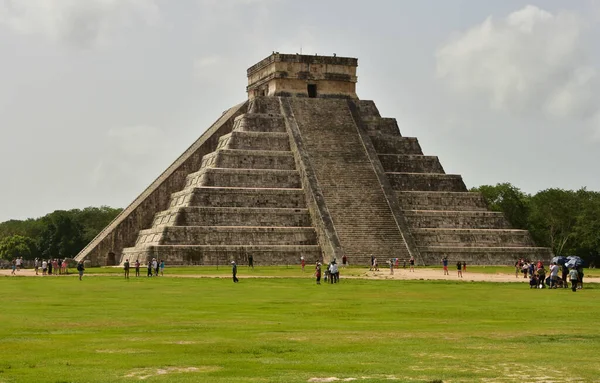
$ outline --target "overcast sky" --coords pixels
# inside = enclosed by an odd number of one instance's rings
[[[403,136],[417,136],[425,154],[438,155],[447,173],[461,173],[468,187],[509,181],[530,194],[551,187],[600,190],[600,56],[598,49],[600,34],[600,2],[588,1],[451,0],[387,1],[311,0],[0,0],[0,221],[42,216],[55,210],[105,205],[124,208],[220,116],[225,109],[245,100],[246,69],[273,51],[358,57],[358,97],[374,100],[384,116],[397,118]]]

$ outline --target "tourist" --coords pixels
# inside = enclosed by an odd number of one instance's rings
[[[305,260],[304,256],[301,256],[300,261],[301,259],[301,268],[304,273],[305,270]]]
[[[390,267],[390,275],[393,275],[394,273],[394,259],[390,259],[389,261]]]
[[[157,259],[153,258],[152,265],[155,272],[155,276],[159,276],[159,264]]]
[[[335,259],[330,263],[328,270],[329,270],[329,276],[330,282],[331,284],[336,283],[339,281],[339,271],[338,266]]]
[[[165,264],[164,260],[161,260],[160,263],[159,268],[160,266],[160,272],[161,276],[164,276],[164,272]]]
[[[48,264],[46,260],[42,260],[41,266],[42,268],[42,275],[47,275],[47,270]]]
[[[375,260],[375,258],[372,254],[371,256],[370,271],[374,270]]]
[[[48,259],[47,264],[48,270],[47,275],[52,275],[53,270],[53,266],[52,261],[51,259]]]
[[[516,261],[514,267],[515,265],[515,277],[518,278],[520,273],[522,272],[522,259],[521,261],[520,259]]]
[[[319,285],[320,285],[321,275],[321,263],[317,262],[316,261],[315,270],[316,284]]]
[[[57,276],[59,275],[57,274],[60,273],[60,268],[57,259],[53,259],[52,264],[54,271],[54,275]],[[58,273],[57,272],[58,270]]]
[[[540,263],[542,267],[538,268],[537,271],[537,277],[540,289],[541,288],[545,288],[545,280],[546,272],[541,262],[538,262],[539,265]]]
[[[414,256],[411,255],[410,259],[409,260],[409,268],[410,266],[409,270],[410,272],[414,272],[415,271],[414,269],[415,261]]]
[[[125,279],[129,279],[130,269],[130,264],[128,259],[126,259],[123,265],[124,273],[124,277]]]
[[[569,276],[571,283],[571,288],[573,292],[576,292],[578,283],[579,276],[577,271],[575,267],[574,267],[570,269]]]
[[[551,263],[549,268],[550,270],[550,286],[551,290],[552,288],[556,289],[557,288],[558,274],[558,265],[554,264],[556,263]]]
[[[379,271],[378,265],[378,261],[376,257],[374,257],[373,260],[373,267],[375,271]]]
[[[444,275],[449,275],[448,268],[448,261],[447,257],[443,257],[442,261],[443,267]]]
[[[465,272],[466,272],[466,267],[467,265],[465,261],[463,261],[462,264],[462,271]]]
[[[529,275],[533,275],[535,272],[535,266],[533,262],[531,262],[530,264],[529,262],[527,273],[528,271]]]
[[[64,275],[68,274],[68,262],[66,258],[64,258],[61,265],[62,271]]]
[[[81,261],[78,262],[77,269],[79,275],[79,279],[81,282],[84,272],[85,268],[84,267],[83,261],[79,260]]]
[[[530,284],[530,289],[535,288],[537,288],[537,277],[536,279],[535,275],[531,275],[530,277],[529,286]]]
[[[583,279],[584,275],[583,266],[581,265],[577,267],[578,277],[578,289],[582,289],[583,287]]]
[[[461,277],[463,277],[462,272],[462,265],[461,261],[458,261],[456,265],[457,269],[457,277],[463,278]]]
[[[344,254],[342,258],[342,267],[345,268],[348,263],[347,258],[348,257]]]
[[[12,272],[11,270],[11,275],[16,275],[15,271],[17,270],[17,260],[19,259],[13,259],[12,263],[11,264]]]
[[[253,269],[254,268],[253,263],[253,258],[252,254],[249,254],[248,257],[248,267]]]
[[[34,263],[34,267],[36,275],[40,275],[38,274],[40,263],[38,258],[35,258]]]
[[[231,261],[232,269],[233,282],[236,283],[239,281],[236,275],[237,273],[237,265],[235,261]]]
[[[562,274],[561,278],[563,283],[563,288],[568,288],[567,275],[568,277],[569,272],[568,268],[563,264],[561,267]]]
[[[152,261],[148,260],[147,267],[147,277],[152,277]]]
[[[138,277],[140,276],[140,264],[139,259],[136,259],[134,266],[135,264],[135,276]]]

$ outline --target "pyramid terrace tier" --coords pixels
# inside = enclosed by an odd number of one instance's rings
[[[395,118],[368,117],[362,119],[365,129],[369,134],[382,134],[396,136],[400,136],[400,131]]]
[[[301,188],[301,183],[298,171],[294,170],[262,169],[245,169],[223,168],[203,168],[198,172],[188,175],[186,182],[186,188],[201,186],[229,187],[266,188]]]
[[[174,246],[164,245],[130,248],[123,249],[122,263],[125,259],[133,260],[138,259],[144,263],[153,258],[165,260],[167,265],[220,265],[229,267],[232,260],[237,262],[239,266],[248,264],[248,256],[252,254],[254,266],[269,265],[299,265],[302,256],[309,265],[321,260],[322,253],[320,247],[315,245],[300,246],[296,245],[255,245],[195,246],[178,245]]]
[[[487,211],[487,206],[481,194],[473,192],[465,192],[409,191],[395,191],[401,208],[405,210],[439,210],[466,211]]]
[[[429,228],[425,229],[411,229],[412,233],[418,246],[448,246],[481,247],[521,247],[534,246],[529,234],[527,230],[505,229],[450,229]]]
[[[249,207],[217,207],[192,206],[171,209],[157,214],[153,223],[153,227],[164,225],[177,226],[263,226],[286,227],[307,227],[311,226],[311,221],[308,209],[294,208],[271,208]]]
[[[216,226],[201,227],[197,226],[161,226],[140,231],[136,247],[152,245],[243,245],[247,244],[266,245],[276,245],[280,244],[291,245],[317,245],[316,231],[311,227],[256,227],[240,226],[236,227]]]
[[[501,212],[481,211],[450,211],[428,210],[405,210],[404,215],[408,223],[411,228],[430,228],[483,229],[511,229],[510,225]]]
[[[202,160],[202,168],[228,168],[251,169],[265,169],[288,170],[295,170],[296,168],[293,155],[291,151],[275,151],[253,150],[241,150],[221,149],[217,151],[204,156]],[[193,177],[194,172],[187,177]]]
[[[449,266],[451,270],[453,266],[453,262],[463,261],[470,265],[495,265],[499,264],[508,265],[512,265],[517,259],[538,260],[548,261],[554,256],[549,248],[537,247],[466,247],[457,246],[455,247],[447,246],[426,246],[419,248],[421,257],[426,265],[440,265],[442,258],[447,257],[449,261]],[[468,266],[467,273],[463,276],[468,279]]]
[[[379,154],[378,157],[383,167],[385,172],[398,173],[430,173],[445,174],[444,170],[440,163],[438,157],[434,156],[415,155],[403,154]]]
[[[275,132],[284,133],[286,132],[285,121],[281,115],[275,115],[259,113],[247,113],[237,117],[234,121],[233,131],[258,132]]]
[[[417,138],[413,137],[402,137],[398,135],[380,134],[371,134],[370,137],[375,151],[379,154],[398,154],[419,155],[423,155],[423,153]]]
[[[186,206],[223,207],[246,207],[269,208],[306,208],[305,196],[303,190],[299,188],[246,188],[224,187],[197,187],[174,193],[171,196],[170,208]]]
[[[460,175],[446,174],[420,173],[386,173],[392,188],[397,191],[435,191],[458,192],[467,192],[467,189]]]
[[[290,145],[289,138],[287,133],[271,132],[266,133],[258,132],[232,131],[231,133],[224,135],[219,138],[217,149],[231,149],[256,150],[290,151]]]

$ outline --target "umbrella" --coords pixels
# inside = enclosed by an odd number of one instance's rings
[[[576,256],[569,256],[568,258],[567,256],[567,261],[565,264],[566,267],[571,268],[575,267],[576,268],[583,266],[583,261],[580,257]]]
[[[556,264],[561,265],[559,266],[564,266],[567,261],[568,261],[567,257],[561,256],[554,256],[551,261]]]

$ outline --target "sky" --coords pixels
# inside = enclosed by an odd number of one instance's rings
[[[549,188],[600,190],[600,54],[596,46],[600,33],[600,1],[514,0],[491,1],[469,0],[373,1],[329,0],[0,0],[0,220],[35,218],[56,210],[106,205],[125,208],[227,109],[245,100],[246,68],[275,52],[357,57],[359,62],[357,92],[361,99],[374,100],[383,117],[396,117],[403,136],[417,136],[425,154],[438,156],[447,173],[462,175],[467,187],[508,182],[531,194]]]

